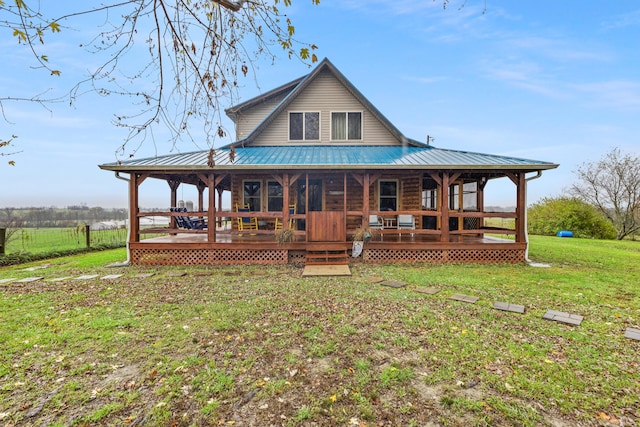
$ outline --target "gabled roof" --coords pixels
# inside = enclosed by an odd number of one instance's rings
[[[233,118],[242,110],[258,104],[269,98],[282,94],[285,90],[291,90],[288,94],[263,120],[251,133],[244,138],[224,147],[239,146],[248,146],[282,113],[286,111],[287,107],[324,71],[329,71],[345,88],[350,93],[402,144],[408,144],[414,146],[424,146],[425,144],[405,137],[352,83],[325,57],[310,74],[301,78],[295,80],[263,95],[249,100],[243,103],[226,110],[227,115]]]
[[[309,170],[368,169],[435,170],[439,169],[456,170],[489,170],[536,171],[557,168],[557,164],[513,157],[443,149],[430,146],[314,146],[297,147],[275,146],[237,147],[232,159],[230,148],[215,149],[213,169],[208,166],[209,151],[202,151],[106,164],[99,166],[103,169],[123,172],[136,171],[214,171],[245,170],[249,171],[268,170]]]

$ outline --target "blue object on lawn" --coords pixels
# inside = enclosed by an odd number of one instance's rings
[[[558,237],[573,237],[573,235],[572,231],[562,230],[560,230],[557,234]]]

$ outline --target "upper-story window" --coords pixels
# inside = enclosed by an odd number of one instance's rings
[[[337,141],[342,140],[362,140],[362,112],[331,112],[331,140]]]
[[[309,141],[316,141],[320,139],[320,112],[289,112],[289,139],[293,141],[300,141],[304,140]]]

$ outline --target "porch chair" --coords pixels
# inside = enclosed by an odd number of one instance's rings
[[[175,216],[176,223],[178,228],[182,228],[192,230],[199,230],[207,228],[206,221],[203,219],[191,218],[185,215],[186,216]],[[170,208],[170,212],[182,212],[186,213],[188,209],[184,208],[174,207]]]
[[[288,223],[289,224],[289,228],[292,229],[295,223],[295,219],[290,216],[296,214],[296,204],[295,203],[289,205],[289,215],[290,215]],[[281,229],[283,228],[283,224],[281,219],[280,218],[276,218],[274,228],[276,230]]]
[[[238,231],[249,230],[258,230],[258,219],[255,217],[237,217]],[[251,212],[248,204],[243,207],[241,209],[236,202],[236,212]]]
[[[411,230],[415,230],[415,223],[414,216],[412,215],[404,214],[400,214],[398,215],[397,224],[397,229],[399,230],[406,229]]]
[[[377,215],[369,215],[369,227],[372,229],[377,229],[382,230],[383,228],[383,218]]]

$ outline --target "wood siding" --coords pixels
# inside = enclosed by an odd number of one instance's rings
[[[256,140],[253,146],[268,145],[307,144],[320,144],[325,145],[329,144],[378,145],[397,145],[401,143],[368,111],[364,107],[330,72],[325,71],[318,76],[290,105],[287,110],[274,120],[271,124]],[[331,133],[330,124],[331,112],[359,112],[363,113],[363,125],[362,140],[350,142],[344,141],[330,141]],[[320,112],[320,141],[300,141],[290,142],[288,133],[289,129],[288,111],[297,112]]]

